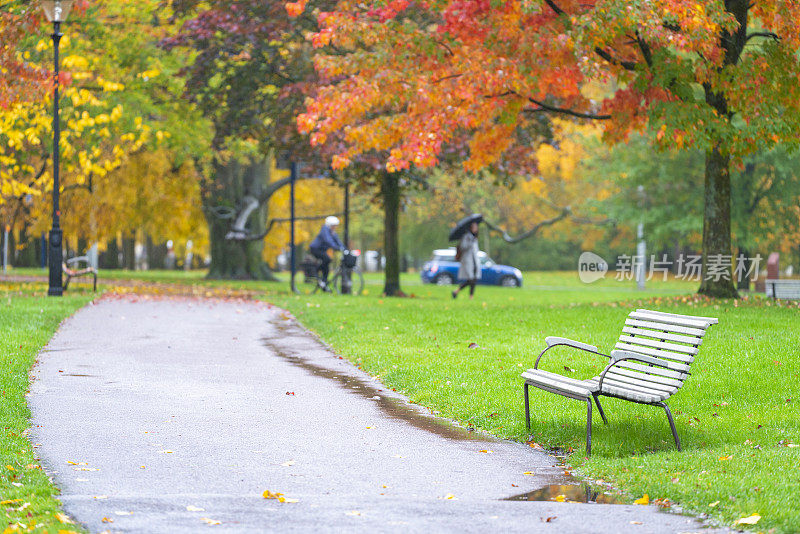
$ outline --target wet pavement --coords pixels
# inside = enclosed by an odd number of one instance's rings
[[[655,507],[601,504],[615,499],[566,477],[555,458],[526,446],[468,431],[428,413],[342,360],[280,310],[252,302],[179,299],[106,299],[84,308],[64,324],[40,356],[29,398],[33,416],[32,438],[45,467],[60,488],[66,512],[95,532],[196,532],[206,530],[230,532],[533,532],[696,532],[703,527],[693,519],[657,511]],[[297,503],[262,498],[265,489]],[[552,502],[562,494],[564,502]]]

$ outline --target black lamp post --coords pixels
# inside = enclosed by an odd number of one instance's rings
[[[59,43],[63,35],[60,31],[61,23],[65,21],[72,7],[73,0],[43,0],[42,6],[48,20],[54,24],[54,31],[51,37],[54,45],[54,101],[53,124],[54,141],[53,152],[53,204],[52,227],[49,234],[49,283],[48,296],[59,296],[63,295],[62,274],[62,231],[60,226],[59,185],[60,126],[59,119]]]

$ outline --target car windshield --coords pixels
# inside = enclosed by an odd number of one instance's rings
[[[439,262],[444,261],[448,261],[452,262],[456,261],[455,258],[455,250],[439,250],[435,251],[430,261]],[[494,264],[493,260],[483,251],[479,251],[478,255],[480,264],[484,266],[488,263]]]
[[[438,251],[433,254],[431,261],[455,261],[455,251]]]

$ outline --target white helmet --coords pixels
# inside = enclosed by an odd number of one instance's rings
[[[340,225],[340,221],[337,217],[333,216],[327,216],[325,220],[325,225],[329,227],[336,226]]]

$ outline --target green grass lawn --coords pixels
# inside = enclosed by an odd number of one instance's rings
[[[800,447],[788,446],[800,443],[800,307],[795,303],[776,303],[753,297],[743,301],[710,301],[693,296],[696,285],[679,281],[649,282],[646,291],[637,291],[631,282],[604,281],[586,286],[572,273],[526,273],[523,289],[478,287],[475,300],[450,298],[450,288],[421,284],[416,274],[403,276],[403,289],[415,298],[395,299],[381,297],[381,275],[368,275],[366,296],[290,295],[286,283],[205,281],[200,272],[100,273],[107,287],[127,279],[191,287],[191,294],[223,295],[227,291],[242,291],[285,308],[343,355],[420,405],[465,424],[517,441],[534,441],[549,449],[575,451],[568,459],[577,474],[589,480],[604,479],[633,498],[667,499],[694,514],[706,514],[724,525],[757,512],[762,518],[754,529],[788,533],[800,530]],[[602,400],[611,424],[604,426],[595,410],[592,457],[585,459],[585,404],[532,389],[531,396],[533,431],[525,430],[520,372],[532,365],[548,334],[569,337],[610,349],[628,312],[637,307],[720,318],[720,323],[710,328],[686,385],[669,401],[685,451],[676,451],[663,410],[607,398]],[[559,348],[547,353],[541,367],[579,378],[594,376],[604,367],[604,358]],[[15,431],[20,445],[2,446],[1,453],[10,457],[27,446],[19,435],[27,422],[20,394],[9,402],[21,415]],[[9,299],[20,317],[37,316],[35,296]],[[26,370],[35,351],[49,336],[45,327],[20,366]],[[80,300],[54,309],[52,326]],[[27,382],[17,373],[23,391]],[[299,284],[304,292],[312,286]]]
[[[42,470],[31,444],[27,437],[30,415],[25,399],[29,384],[29,372],[38,352],[48,341],[61,321],[90,300],[91,296],[80,291],[61,298],[48,298],[43,295],[46,285],[0,283],[0,388],[0,511],[5,514],[5,527],[8,532],[23,531],[49,532],[68,531],[84,531],[79,527],[63,522],[69,520],[62,514],[60,504],[55,498],[57,491]]]
[[[647,292],[613,280],[585,287],[573,273],[527,273],[524,289],[478,287],[475,300],[452,300],[446,287],[404,285],[418,298],[399,299],[329,296],[272,296],[267,299],[288,309],[338,351],[415,402],[468,425],[519,441],[532,440],[550,449],[575,450],[568,461],[587,479],[609,481],[632,497],[665,498],[696,514],[705,513],[725,525],[756,512],[763,517],[755,528],[787,532],[800,532],[800,449],[786,445],[800,443],[800,308],[751,298],[744,302],[713,302],[691,296],[696,286],[682,282],[650,283]],[[585,460],[585,404],[533,389],[531,393],[533,432],[525,430],[520,372],[532,366],[548,334],[569,337],[611,349],[627,313],[637,307],[717,317],[721,322],[710,329],[685,387],[669,401],[685,451],[676,451],[663,410],[613,399],[602,400],[611,424],[604,426],[595,410],[592,458]],[[543,358],[542,368],[580,378],[595,376],[607,362],[604,358],[555,348]]]

